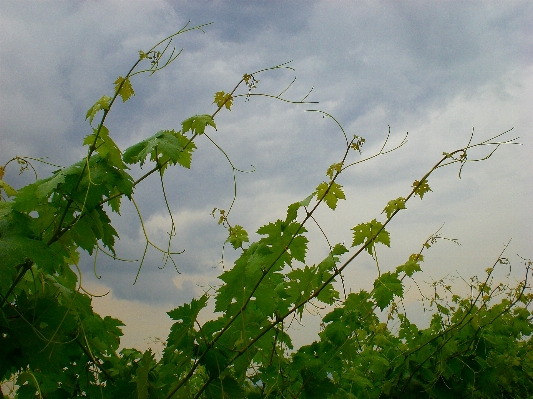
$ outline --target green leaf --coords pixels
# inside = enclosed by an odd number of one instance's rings
[[[226,376],[223,378],[216,378],[208,385],[206,389],[207,395],[206,397],[212,399],[222,399],[245,398],[244,392],[241,387],[241,386],[235,378],[230,376]]]
[[[149,388],[148,376],[153,359],[153,355],[150,348],[149,350],[145,351],[136,371],[136,380],[138,399],[148,399],[149,395],[148,386]]]
[[[167,347],[186,348],[191,349],[192,342],[191,344],[190,336],[194,334],[194,324],[197,319],[199,313],[207,304],[208,296],[204,294],[200,299],[192,299],[190,304],[185,304],[166,313],[172,318],[170,319],[177,320],[172,326],[167,339]]]
[[[287,284],[285,292],[291,297],[293,303],[296,304],[300,302],[302,298],[307,298],[312,294],[317,287],[317,283],[316,279],[317,271],[316,267],[305,266],[303,269],[299,268],[293,270],[287,274],[289,281]],[[304,307],[297,309],[301,316],[304,310]]]
[[[328,206],[328,207],[332,209],[336,209],[338,199],[345,199],[345,195],[340,185],[334,182],[331,185],[323,181],[316,189],[317,196],[318,200],[324,200]]]
[[[285,223],[289,223],[297,219],[297,212],[300,207],[302,206],[300,202],[297,202],[290,205],[289,206],[287,210],[287,216],[285,222]]]
[[[381,275],[374,283],[374,289],[372,294],[377,304],[380,308],[382,310],[390,304],[393,299],[393,296],[403,297],[403,287],[402,283],[398,278],[397,273],[388,272]]]
[[[248,234],[241,225],[237,225],[235,226],[230,228],[229,232],[229,236],[226,240],[225,242],[229,242],[233,247],[235,249],[242,247],[243,242],[249,242]]]
[[[92,124],[92,122],[96,114],[101,110],[109,110],[111,100],[113,100],[109,97],[104,95],[87,111],[86,116],[86,120],[89,119],[89,123]]]
[[[340,163],[335,163],[330,166],[327,170],[326,175],[331,179],[333,179],[334,175],[335,175],[341,172],[342,168],[342,162]]]
[[[3,189],[9,197],[13,196],[17,194],[17,191],[13,188],[7,183],[3,180],[0,180],[0,193],[2,188]]]
[[[414,254],[410,255],[409,260],[404,264],[396,268],[397,273],[402,272],[404,272],[407,276],[411,277],[414,273],[418,271],[422,271],[419,262],[423,261],[423,255],[419,254]]]
[[[207,295],[203,295],[200,299],[192,299],[191,304],[185,304],[166,313],[171,317],[171,319],[175,320],[184,325],[192,326],[197,318],[198,314],[207,304],[208,299]]]
[[[293,258],[301,262],[305,262],[305,255],[306,255],[308,239],[304,236],[298,235],[292,241],[289,245],[289,251]]]
[[[120,75],[114,83],[115,85],[115,92],[117,92],[121,97],[124,103],[125,102],[130,98],[130,97],[135,95],[134,91],[131,84],[129,77],[125,78],[124,78]]]
[[[71,167],[65,169],[53,172],[53,176],[45,179],[39,180],[18,190],[15,200],[15,209],[19,211],[28,213],[35,210],[39,204],[46,202],[47,204],[49,198],[59,185],[64,183],[68,173],[73,171]]]
[[[429,185],[428,184],[427,179],[423,179],[422,181],[415,180],[412,186],[415,190],[414,191],[414,195],[416,196],[418,195],[422,200],[424,195],[425,194],[430,191],[432,191]]]
[[[390,236],[388,232],[383,228],[383,224],[374,219],[368,223],[362,223],[352,228],[353,232],[353,238],[352,247],[357,245],[371,243],[365,248],[372,256],[373,247],[372,243],[381,243],[389,247],[390,247]]]
[[[209,125],[216,129],[216,125],[213,119],[210,115],[205,114],[203,115],[196,115],[187,119],[182,122],[182,132],[185,133],[190,130],[193,134],[199,134],[199,135],[203,134],[207,125]]]
[[[303,200],[298,203],[302,206],[309,206],[310,202],[315,195],[316,193],[317,192],[313,193]]]
[[[302,376],[306,383],[304,387],[305,397],[308,399],[321,399],[333,396],[337,389],[335,385],[331,379],[327,377],[321,378],[314,373],[309,370],[304,369],[302,372]]]
[[[139,163],[142,167],[148,155],[150,155],[150,160],[154,161],[158,160],[161,164],[168,162],[172,164],[177,163],[186,168],[190,168],[193,150],[197,148],[192,141],[180,133],[172,130],[160,131],[151,137],[126,149],[123,154],[123,159],[125,163],[130,164]]]
[[[0,281],[0,289],[11,284],[11,277],[16,274],[18,265],[35,263],[48,272],[55,273],[63,262],[61,256],[57,255],[41,240],[36,237],[30,228],[31,222],[31,217],[15,211],[3,213],[0,219],[0,265],[2,281]]]
[[[113,140],[109,136],[109,130],[102,124],[99,129],[93,129],[93,134],[86,136],[83,143],[85,145],[93,146],[102,158],[108,160],[110,164],[120,169],[125,169],[126,167],[122,160],[122,154],[120,150]]]
[[[278,219],[275,223],[270,223],[258,229],[256,233],[263,235],[268,235],[268,238],[264,238],[263,240],[268,243],[276,254],[285,252],[280,258],[280,260],[291,266],[291,259],[294,258],[304,263],[308,239],[300,234],[302,234],[308,231],[297,222],[287,223]]]
[[[332,255],[341,255],[349,251],[348,250],[343,244],[336,244],[332,250]]]
[[[388,220],[390,218],[393,213],[402,209],[406,209],[405,204],[406,200],[402,197],[397,198],[397,199],[389,201],[387,205],[384,209],[383,212],[385,212],[387,216]]]
[[[80,219],[71,227],[70,232],[71,237],[78,246],[85,250],[91,255],[97,243],[97,239],[92,228],[89,218],[85,217]]]
[[[109,203],[109,204],[113,212],[120,214],[121,199],[122,199],[121,193],[115,186],[110,193],[110,197],[116,196],[107,202]]]

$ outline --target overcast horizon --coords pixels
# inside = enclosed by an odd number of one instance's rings
[[[131,80],[136,95],[125,104],[117,103],[105,124],[121,150],[163,129],[180,129],[183,120],[193,115],[214,112],[213,93],[231,90],[244,74],[290,61],[290,68],[259,73],[256,92],[277,95],[296,79],[282,97],[299,102],[304,97],[319,104],[289,104],[267,98],[237,98],[231,111],[223,110],[216,117],[217,131],[208,131],[239,169],[256,171],[237,174],[237,198],[231,220],[253,233],[262,225],[283,217],[289,204],[307,197],[325,177],[326,168],[344,155],[344,139],[335,122],[307,109],[318,109],[334,115],[349,136],[364,136],[363,157],[369,157],[380,149],[391,127],[390,148],[399,144],[408,131],[408,142],[398,150],[343,172],[339,180],[347,195],[335,211],[323,209],[316,215],[332,243],[351,242],[351,226],[378,218],[388,200],[407,195],[414,180],[422,177],[443,155],[467,144],[474,126],[474,143],[514,128],[503,139],[516,138],[522,145],[502,145],[487,162],[466,163],[459,180],[457,164],[437,171],[428,181],[433,191],[422,199],[412,199],[390,225],[391,249],[382,248],[380,254],[381,271],[393,269],[419,250],[426,238],[441,227],[442,236],[459,239],[460,247],[444,240],[427,251],[420,282],[446,277],[465,287],[458,276],[480,275],[494,263],[507,242],[511,240],[506,256],[513,261],[513,279],[523,275],[519,256],[532,258],[533,131],[533,3],[525,1],[491,2],[450,2],[218,1],[73,1],[69,2],[5,1],[0,3],[0,165],[15,156],[47,157],[47,161],[66,167],[84,157],[83,138],[91,131],[84,114],[103,94],[111,95],[115,78],[126,73],[142,51],[185,26],[209,25],[177,36],[172,44],[183,51],[175,62],[152,76],[141,74]],[[133,286],[139,262],[115,262],[99,254],[96,279],[91,258],[82,257],[83,284],[94,294],[111,293],[105,298],[94,298],[94,307],[126,322],[124,345],[141,345],[149,335],[164,339],[171,321],[165,313],[219,283],[216,277],[223,271],[220,263],[226,232],[210,214],[213,208],[228,209],[233,197],[233,173],[223,154],[204,137],[199,138],[191,169],[176,168],[165,175],[166,190],[177,227],[172,249],[186,251],[175,257],[180,275],[171,264],[160,270],[161,256],[152,250]],[[152,177],[137,189],[135,196],[152,240],[164,245],[170,225],[158,178]],[[113,217],[120,235],[116,255],[128,259],[140,259],[145,244],[134,206],[124,201],[122,217]],[[344,275],[347,291],[371,287],[377,271],[371,257],[365,256],[349,267]],[[319,261],[329,249],[317,228],[310,228],[310,264]],[[17,188],[31,181],[30,172],[18,177],[18,169],[11,164],[4,179]],[[225,267],[229,267],[237,252],[225,246]],[[297,332],[303,341],[315,339],[316,325],[307,332]],[[54,168],[38,164],[40,177],[46,177]],[[471,155],[481,156],[491,150],[482,148]],[[150,169],[131,170],[135,177]]]

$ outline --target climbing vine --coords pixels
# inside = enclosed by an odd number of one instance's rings
[[[39,179],[32,163],[44,160],[15,156],[0,168],[0,380],[15,382],[17,388],[9,394],[18,398],[328,398],[447,398],[528,397],[533,394],[533,360],[530,339],[532,330],[530,306],[533,298],[528,281],[532,264],[527,258],[518,260],[524,265],[524,278],[515,285],[495,282],[494,270],[511,262],[503,251],[482,277],[470,279],[470,296],[460,296],[441,281],[433,282],[434,296],[420,295],[433,314],[428,328],[420,328],[409,320],[402,307],[407,281],[419,286],[415,278],[422,270],[423,254],[444,237],[437,231],[421,244],[421,248],[390,271],[384,271],[377,259],[382,246],[393,247],[394,239],[386,229],[399,212],[406,212],[416,197],[426,202],[432,175],[439,168],[457,165],[460,173],[467,162],[489,159],[500,146],[518,142],[506,132],[475,142],[473,133],[465,147],[446,152],[425,174],[416,178],[401,196],[384,204],[383,213],[365,222],[353,221],[350,244],[332,243],[321,227],[317,209],[326,207],[335,212],[339,201],[348,201],[340,180],[343,171],[399,150],[407,143],[407,135],[398,145],[390,146],[388,135],[378,152],[363,156],[364,137],[348,134],[331,114],[313,109],[338,125],[344,140],[344,148],[337,161],[325,170],[325,177],[306,198],[287,206],[286,216],[256,229],[259,239],[252,243],[246,227],[233,223],[231,212],[236,196],[237,174],[242,172],[211,136],[219,112],[233,109],[236,98],[261,96],[292,104],[312,104],[306,97],[298,101],[283,97],[291,84],[278,95],[257,92],[260,74],[291,67],[288,63],[244,74],[234,87],[214,93],[215,112],[191,116],[173,129],[163,130],[122,151],[116,144],[104,122],[119,97],[124,103],[134,96],[134,76],[159,72],[182,54],[171,46],[178,35],[205,27],[185,27],[140,55],[129,71],[115,80],[111,94],[102,96],[85,114],[93,132],[82,140],[88,154],[70,167],[59,167],[48,177]],[[234,199],[228,210],[215,208],[212,213],[227,230],[226,242],[241,255],[219,276],[220,285],[167,313],[174,322],[159,359],[150,350],[120,349],[122,321],[93,312],[91,295],[83,288],[79,263],[81,250],[96,257],[99,251],[115,258],[116,232],[108,212],[120,213],[123,199],[134,203],[146,242],[135,280],[141,271],[149,246],[164,254],[163,262],[176,263],[170,245],[176,226],[165,192],[164,173],[171,167],[189,169],[201,136],[223,153],[233,171]],[[158,174],[172,227],[166,245],[154,242],[147,233],[135,197],[146,177]],[[318,341],[295,348],[289,327],[303,318],[304,310],[319,306],[325,309]],[[345,293],[343,272],[360,257],[372,257],[378,274],[371,289]],[[328,242],[329,254],[317,264],[308,264],[309,226],[318,226]],[[4,179],[4,170],[17,162],[22,171],[33,170],[36,181],[17,190]],[[197,315],[212,302],[217,315],[201,325]],[[151,168],[136,180],[127,172],[136,165]],[[473,148],[488,149],[481,159],[469,157]]]

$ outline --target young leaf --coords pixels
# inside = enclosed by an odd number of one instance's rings
[[[199,134],[199,135],[203,134],[207,125],[209,125],[216,129],[216,125],[213,119],[210,115],[205,114],[203,115],[196,115],[187,119],[182,122],[182,133],[187,133],[185,132],[190,131],[194,134]]]
[[[392,214],[398,210],[405,209],[406,209],[405,204],[405,198],[401,197],[397,198],[397,199],[389,201],[387,205],[384,209],[383,212],[385,212],[387,216],[387,218],[390,218]]]
[[[92,124],[92,122],[96,114],[101,110],[109,110],[111,100],[113,100],[109,97],[104,95],[87,111],[86,116],[86,120],[89,119],[89,123]]]
[[[389,247],[390,247],[390,236],[388,232],[383,228],[383,224],[375,219],[368,223],[362,223],[351,229],[354,231],[353,236],[353,240],[352,247],[358,245],[365,243],[365,244],[372,240],[373,242],[377,243],[381,243]],[[369,244],[365,249],[372,255],[372,249],[373,245]]]
[[[366,140],[360,136],[354,135],[354,137],[353,141],[350,146],[350,148],[359,152],[360,154],[361,152],[361,148],[365,142]]]
[[[148,58],[149,56],[148,54],[141,50],[139,50],[139,58],[141,61]]]
[[[130,97],[135,95],[134,91],[131,84],[129,77],[128,78],[124,78],[120,75],[114,83],[115,85],[115,92],[117,92],[121,97],[124,103],[125,102],[130,98]]]
[[[225,242],[228,242],[234,247],[232,248],[236,249],[242,246],[243,242],[249,242],[249,240],[248,233],[244,230],[242,226],[238,225],[235,226],[230,228],[229,235],[229,236]]]
[[[225,106],[228,110],[231,110],[231,108],[233,101],[233,96],[229,93],[225,93],[224,91],[220,91],[216,93],[215,94],[215,98],[214,103],[219,107]]]
[[[427,180],[425,179],[421,181],[415,180],[413,184],[412,185],[413,188],[415,188],[415,196],[418,195],[422,200],[423,198],[424,194],[430,191],[432,191],[428,184]]]
[[[393,296],[403,297],[403,286],[396,273],[387,272],[381,275],[374,283],[374,289],[372,294],[377,304],[380,308],[382,310],[390,304],[393,299]]]
[[[335,210],[337,205],[337,201],[340,199],[345,199],[345,195],[340,185],[334,182],[330,186],[327,182],[322,182],[316,189],[317,197],[319,200],[323,199],[326,203],[330,209]]]

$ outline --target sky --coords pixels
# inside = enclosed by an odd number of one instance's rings
[[[363,158],[377,153],[391,130],[387,149],[399,145],[408,131],[408,142],[399,149],[348,169],[338,178],[347,195],[335,211],[321,209],[316,217],[331,242],[351,243],[351,227],[383,216],[381,212],[388,201],[408,194],[413,181],[422,177],[443,155],[467,144],[474,126],[474,143],[514,128],[502,140],[518,137],[521,145],[504,145],[486,162],[466,163],[459,180],[457,165],[440,169],[428,181],[433,190],[420,201],[417,197],[390,223],[391,247],[379,250],[380,270],[392,270],[420,249],[427,237],[442,227],[441,235],[459,240],[461,247],[443,239],[425,254],[424,271],[416,280],[423,287],[442,277],[459,291],[468,288],[464,281],[491,266],[510,239],[506,255],[512,262],[512,282],[524,276],[520,257],[532,258],[533,130],[533,3],[526,1],[442,2],[399,1],[8,1],[0,1],[0,165],[17,155],[40,158],[65,167],[86,155],[81,143],[91,129],[84,116],[88,108],[103,95],[112,95],[114,80],[127,72],[141,51],[186,26],[211,25],[179,35],[172,43],[182,53],[170,66],[152,76],[141,74],[131,80],[136,95],[125,104],[117,103],[105,124],[121,150],[163,129],[180,129],[181,121],[195,114],[214,113],[213,93],[231,90],[244,74],[292,61],[289,67],[258,74],[257,93],[278,94],[291,85],[282,97],[299,102],[304,97],[319,104],[290,104],[266,97],[237,98],[231,111],[221,111],[216,119],[218,130],[208,132],[239,169],[255,172],[237,174],[237,198],[229,220],[253,233],[262,225],[283,217],[289,204],[306,198],[325,177],[327,167],[341,159],[344,151],[344,137],[334,121],[308,109],[318,109],[334,116],[348,134],[364,137]],[[116,262],[100,254],[96,261],[84,255],[81,265],[83,286],[95,295],[110,294],[92,301],[96,310],[125,321],[123,345],[143,347],[165,337],[171,322],[165,312],[221,284],[217,278],[239,254],[227,245],[224,250],[224,264],[220,264],[226,232],[211,215],[213,208],[229,209],[234,193],[232,169],[225,157],[206,137],[199,138],[191,169],[176,168],[165,173],[165,188],[177,227],[172,249],[186,252],[175,257],[178,271],[170,264],[162,268],[161,254],[150,250],[134,286],[139,262]],[[135,190],[135,198],[141,208],[145,227],[153,241],[164,245],[170,225],[158,178],[153,176]],[[131,260],[141,259],[145,242],[135,208],[125,201],[121,217],[113,217],[121,238],[116,248],[118,256]],[[366,255],[349,266],[344,275],[346,290],[370,289],[377,273],[374,261]],[[309,264],[320,261],[329,250],[317,227],[310,226]],[[302,343],[315,339],[319,319],[309,314],[294,333]],[[11,163],[4,179],[17,188],[32,181],[31,173],[20,175]],[[428,316],[416,309],[417,291],[412,288],[406,295],[406,306],[421,323]],[[39,177],[46,177],[54,168],[36,162]],[[473,159],[491,150],[483,148],[468,155]],[[132,169],[133,176],[140,176],[145,170]]]

